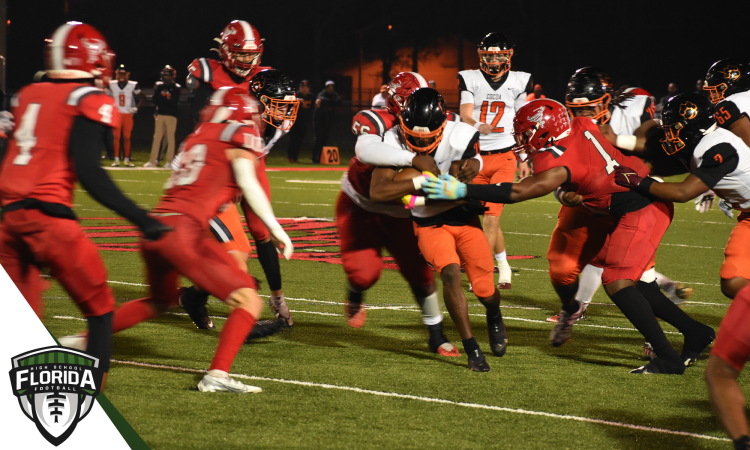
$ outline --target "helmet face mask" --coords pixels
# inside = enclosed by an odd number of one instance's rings
[[[291,80],[281,71],[274,69],[267,69],[255,74],[250,81],[249,88],[249,92],[262,103],[264,109],[261,115],[262,120],[274,127],[284,130],[290,130],[296,119],[299,106],[299,101],[296,96]]]
[[[427,155],[435,152],[442,140],[447,121],[443,122],[438,129],[430,131],[428,127],[421,127],[417,126],[410,130],[404,123],[402,118],[400,118],[401,129],[404,140],[411,151],[421,155]]]
[[[420,88],[413,92],[406,101],[399,117],[401,137],[410,151],[423,155],[430,154],[436,151],[443,138],[443,133],[447,123],[445,100],[436,90],[429,88]]]
[[[500,77],[510,70],[511,66],[511,60],[513,53],[513,49],[511,43],[507,40],[503,34],[496,32],[489,32],[478,45],[478,53],[480,65],[480,69],[484,72],[493,77]]]
[[[665,139],[660,140],[662,147],[667,154],[671,156],[681,150],[685,147],[685,142],[680,137],[680,131],[683,127],[683,123],[678,122],[668,125],[662,125],[662,128],[665,134]]]
[[[269,97],[264,95],[259,99],[264,106],[264,111],[262,115],[263,120],[273,126],[282,130],[290,130],[296,119],[299,106],[299,102],[295,95],[287,95],[283,100]]]

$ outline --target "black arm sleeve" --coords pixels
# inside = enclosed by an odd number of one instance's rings
[[[141,228],[156,220],[149,217],[146,211],[138,207],[119,190],[100,165],[100,147],[104,139],[106,127],[89,119],[80,116],[75,119],[71,132],[70,141],[70,151],[75,167],[78,179],[85,190],[99,203],[124,217]]]
[[[709,188],[713,189],[723,177],[734,171],[737,167],[739,158],[735,148],[730,144],[725,142],[717,144],[704,153],[700,167],[693,171],[693,174],[706,184]]]
[[[466,198],[495,203],[501,203],[506,204],[513,203],[510,198],[513,183],[501,183],[497,184],[483,185],[466,184],[467,192]]]
[[[533,93],[534,88],[533,81],[533,76],[532,78],[530,75],[529,80],[525,88],[525,92],[527,95]]]
[[[211,86],[206,83],[200,83],[198,87],[194,90],[193,107],[194,118],[196,123],[198,122],[199,114],[202,108],[208,104],[208,101],[213,93]]]

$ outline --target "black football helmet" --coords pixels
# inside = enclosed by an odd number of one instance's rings
[[[289,130],[295,122],[299,105],[294,87],[292,82],[284,73],[279,70],[273,69],[268,69],[260,72],[253,76],[249,85],[249,93],[261,102],[264,107],[264,111],[261,116],[264,121],[273,126],[282,130]]]
[[[584,114],[601,124],[606,124],[610,118],[609,108],[614,92],[613,84],[609,75],[601,69],[594,67],[584,67],[576,71],[570,79],[568,84],[566,96],[566,105],[572,117],[575,117]],[[587,110],[589,113],[585,114]]]
[[[442,139],[447,120],[446,114],[447,110],[443,97],[435,90],[431,88],[421,88],[414,91],[407,99],[399,116],[401,132],[404,140],[411,151],[421,154],[430,154],[436,150]]]
[[[725,58],[714,63],[708,71],[706,77],[703,89],[709,92],[713,104],[720,102],[730,95],[750,89],[750,64],[746,64],[732,58]]]
[[[661,140],[662,147],[669,156],[679,152],[677,156],[685,162],[692,156],[693,151],[703,136],[713,131],[716,127],[713,104],[703,95],[696,93],[683,93],[670,98],[662,110],[661,121],[663,130],[665,134],[665,139]]]
[[[482,39],[478,46],[478,52],[481,70],[489,75],[494,76],[502,75],[511,69],[511,58],[513,54],[513,49],[511,44],[502,33],[496,32],[491,32]]]
[[[176,72],[174,68],[169,65],[166,65],[160,72],[160,79],[163,81],[165,75],[170,75],[174,78],[176,76]]]

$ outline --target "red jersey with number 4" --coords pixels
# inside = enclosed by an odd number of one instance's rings
[[[577,117],[572,120],[570,135],[550,147],[541,150],[533,155],[534,173],[540,173],[555,167],[567,167],[570,175],[569,183],[563,186],[564,189],[575,192],[583,197],[585,205],[596,210],[605,211],[609,208],[612,194],[629,190],[616,184],[614,180],[614,170],[616,166],[623,165],[633,169],[642,177],[649,175],[649,168],[637,157],[624,155],[607,141],[601,134],[598,127],[590,118]]]
[[[352,124],[352,132],[356,135],[365,135],[369,134],[381,136],[396,124],[397,119],[385,109],[378,110],[364,110],[359,112],[353,117]],[[376,167],[368,164],[363,163],[355,157],[350,160],[347,177],[352,188],[359,194],[369,199],[370,186],[372,174]]]
[[[189,136],[183,141],[178,165],[165,185],[165,193],[153,211],[159,213],[180,213],[191,217],[207,228],[209,219],[217,214],[221,206],[231,201],[241,192],[236,182],[231,161],[227,158],[225,150],[233,148],[241,148],[250,151],[257,157],[262,153],[263,143],[256,126],[239,123],[203,123]]]
[[[248,92],[250,81],[254,75],[263,70],[269,69],[272,67],[263,67],[257,66],[241,83],[237,83],[230,77],[229,73],[225,70],[221,61],[205,58],[199,58],[194,60],[188,67],[190,74],[200,82],[208,84],[215,90],[225,86],[239,87]]]
[[[107,126],[119,126],[122,117],[114,105],[114,100],[98,88],[78,83],[54,83],[47,82],[28,85],[20,90],[12,101],[12,110],[16,123],[16,127],[8,143],[7,151],[0,169],[0,200],[3,206],[28,198],[32,198],[45,202],[62,204],[72,208],[73,190],[77,178],[69,147],[70,136],[75,117],[82,116]]]

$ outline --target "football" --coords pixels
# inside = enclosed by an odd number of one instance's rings
[[[421,175],[421,172],[416,169],[411,167],[407,167],[398,172],[395,176],[393,181],[410,180]],[[412,195],[423,196],[426,194],[421,190],[416,190],[409,193]]]

